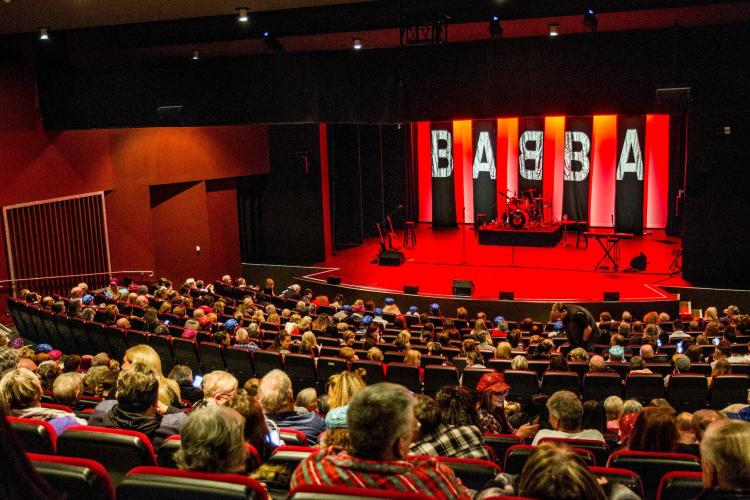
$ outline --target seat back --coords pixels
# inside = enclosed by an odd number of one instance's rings
[[[693,412],[706,407],[707,393],[707,379],[704,375],[686,374],[680,374],[678,375],[672,375],[669,380],[669,385],[666,392],[668,401],[675,409],[678,413],[684,411]]]
[[[202,369],[204,374],[217,370],[226,370],[226,363],[224,357],[224,347],[218,343],[210,342],[201,342],[198,346],[198,353],[200,360]]]
[[[521,445],[514,445],[507,448],[504,458],[503,471],[509,474],[520,474],[528,458],[535,448],[534,446],[519,444]]]
[[[576,394],[580,394],[580,380],[577,374],[573,372],[566,372],[548,371],[542,376],[541,390],[542,394],[551,395],[561,390],[565,390],[570,391]]]
[[[198,356],[196,344],[192,339],[175,338],[172,339],[172,347],[175,363],[186,365],[190,367],[194,374],[201,373],[200,360]]]
[[[281,465],[290,471],[294,471],[300,463],[308,457],[311,453],[315,453],[317,449],[312,447],[291,445],[284,445],[277,448],[276,449],[266,463],[270,464]],[[281,482],[276,480],[272,485],[273,488],[285,491],[288,491],[289,485],[288,481]]]
[[[321,393],[327,392],[327,385],[329,378],[333,375],[349,370],[349,364],[347,360],[342,358],[325,356],[322,356],[317,359],[318,389]]]
[[[590,466],[589,469],[595,476],[606,478],[608,485],[621,484],[625,486],[641,498],[643,497],[643,486],[639,475],[632,471],[625,469],[605,467],[595,466]],[[609,488],[605,485],[605,494]]]
[[[163,372],[168,375],[174,367],[174,355],[172,349],[172,343],[169,337],[161,335],[150,335],[148,338],[149,345],[156,351],[160,358]]]
[[[452,470],[465,486],[474,490],[481,490],[487,482],[495,478],[496,475],[502,471],[496,463],[486,460],[465,458],[445,457],[438,457],[438,461]]]
[[[84,351],[89,347],[85,342],[79,344],[70,327],[69,323],[69,319],[66,315],[60,314],[53,314],[52,318],[53,322],[65,345],[74,350],[73,353],[82,354],[88,354]]]
[[[453,366],[428,365],[424,369],[424,393],[429,396],[434,397],[437,392],[444,386],[457,386],[459,382],[458,369]]]
[[[257,377],[261,378],[269,372],[275,369],[283,369],[283,359],[280,353],[274,351],[258,350],[254,354],[254,358],[256,373]]]
[[[422,384],[421,382],[419,368],[410,364],[400,363],[389,363],[386,374],[386,381],[389,382],[402,385],[410,391],[414,393],[422,393]]]
[[[626,378],[625,389],[625,399],[636,399],[643,404],[648,404],[652,399],[664,397],[664,380],[662,376],[658,374],[631,374]]]
[[[388,364],[393,363],[399,363],[404,361],[405,352],[401,351],[387,351],[383,353],[384,355],[384,362]]]
[[[360,368],[364,369],[366,373],[366,384],[371,385],[384,381],[384,377],[383,368],[381,364],[377,362],[369,360],[355,360],[350,363],[352,371]]]
[[[291,379],[294,393],[295,394],[304,389],[310,387],[317,388],[317,376],[315,360],[311,355],[303,354],[287,354],[284,359],[284,363],[285,371]]]
[[[236,377],[240,384],[244,384],[244,382],[253,377],[255,372],[252,353],[248,350],[230,346],[225,349],[225,353],[226,369]]]
[[[676,453],[646,452],[623,450],[612,453],[607,466],[631,470],[640,476],[644,487],[644,499],[655,499],[661,479],[667,473],[673,471],[700,472],[701,468],[698,458],[692,455]]]
[[[490,369],[492,369],[499,372],[503,372],[511,369],[512,361],[511,359],[491,359],[487,361],[486,366]]]
[[[125,332],[121,329],[115,326],[108,326],[103,329],[109,346],[109,353],[111,357],[118,360],[123,359],[125,353],[129,347],[126,341]]]
[[[136,345],[145,344],[149,344],[148,339],[149,335],[147,332],[133,328],[132,328],[126,332],[126,342],[128,347],[132,347]],[[131,327],[133,326],[131,322]]]
[[[464,369],[461,375],[461,382],[462,386],[474,391],[479,381],[484,374],[493,372],[493,370],[488,368],[479,368],[469,367]]]
[[[49,455],[54,455],[56,452],[56,443],[57,439],[56,432],[48,422],[39,420],[15,417],[6,417],[11,427],[15,430],[23,445],[24,450],[28,452]]]
[[[505,370],[505,380],[511,387],[507,398],[510,400],[520,402],[524,405],[529,401],[531,397],[539,391],[539,384],[536,372],[524,370]]]
[[[550,437],[541,439],[538,443],[545,442],[551,442],[559,444],[564,444],[572,448],[577,448],[590,451],[594,455],[595,463],[594,465],[599,465],[604,466],[607,462],[610,454],[610,450],[606,443],[595,440],[576,439],[554,438]]]
[[[88,335],[85,321],[79,318],[70,317],[72,318],[68,318],[68,325],[75,342],[78,347],[79,345],[80,354],[88,354],[92,355],[96,354],[94,346],[91,342]]]
[[[87,459],[30,453],[28,457],[33,467],[46,481],[54,491],[64,493],[68,500],[87,500],[91,499],[104,500],[114,500],[115,496],[113,487],[107,471],[100,463]]]
[[[85,324],[85,329],[92,346],[94,352],[97,353],[104,352],[109,353],[111,357],[112,355],[107,337],[104,331],[104,325],[96,322],[90,322]],[[114,358],[120,360],[123,358]]]
[[[731,404],[746,400],[748,388],[750,388],[750,375],[742,374],[744,375],[720,375],[713,378],[710,393],[710,401],[709,406],[714,409],[718,410],[722,409]]]
[[[408,492],[363,488],[356,488],[339,486],[317,485],[302,485],[289,492],[288,500],[367,500],[373,498],[399,500],[429,500],[432,496]]]
[[[664,475],[660,482],[657,494],[657,500],[683,500],[687,498],[694,498],[698,496],[703,489],[702,478],[702,472],[671,471]]]
[[[117,485],[128,471],[135,467],[143,465],[155,465],[156,461],[153,448],[149,440],[144,434],[137,431],[80,426],[74,426],[69,428],[58,438],[57,447],[59,455],[90,459],[105,465],[113,484]]]
[[[199,498],[209,500],[254,499],[264,500],[268,498],[266,491],[262,484],[246,475],[211,473],[188,471],[153,466],[151,467],[138,467],[131,471],[117,488],[117,500],[139,499],[168,500],[175,500],[187,498]]]
[[[286,445],[295,446],[307,446],[307,438],[305,434],[299,430],[287,428],[279,428],[280,438]]]
[[[502,465],[505,456],[507,451],[511,446],[523,444],[523,439],[513,434],[485,434],[484,436],[485,444],[493,450],[496,460],[499,465]]]
[[[583,401],[595,400],[596,401],[603,401],[608,397],[613,395],[621,397],[623,390],[622,382],[618,373],[586,373],[583,379]]]

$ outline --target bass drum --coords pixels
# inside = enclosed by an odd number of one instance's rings
[[[516,210],[510,213],[509,220],[509,225],[514,229],[521,229],[525,226],[529,219],[528,213],[523,210]]]

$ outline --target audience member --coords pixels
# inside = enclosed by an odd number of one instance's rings
[[[605,441],[601,432],[594,429],[582,429],[581,424],[583,413],[583,407],[577,395],[569,391],[558,391],[549,398],[546,405],[549,411],[549,421],[553,430],[544,429],[539,431],[535,436],[532,445],[538,444],[540,440],[549,437],[556,438],[597,440],[603,442]]]
[[[169,379],[174,380],[178,384],[182,398],[190,402],[192,405],[204,398],[204,394],[202,388],[196,388],[193,384],[193,373],[189,366],[181,364],[175,364],[168,377]]]
[[[215,405],[192,412],[180,430],[181,446],[174,456],[175,461],[180,469],[192,471],[218,473],[240,473],[244,471],[247,453],[244,441],[244,431],[245,419],[236,411],[227,407]]]
[[[295,407],[291,381],[287,374],[281,370],[275,368],[261,379],[258,391],[259,401],[268,419],[274,422],[278,427],[297,430],[305,434],[309,443],[313,445],[317,443],[318,437],[325,429],[325,422],[317,413],[304,410],[298,411]]]
[[[638,416],[628,443],[628,450],[643,451],[672,452],[676,448],[678,434],[674,414],[665,408],[653,407],[646,407]]]
[[[724,419],[713,423],[708,427],[700,444],[704,491],[696,498],[703,499],[747,499],[750,495],[750,423],[745,421]]]
[[[677,433],[678,431],[677,444],[674,451],[681,453],[687,453],[700,456],[699,446],[692,423],[692,414],[688,412],[682,412],[676,416]]]
[[[277,446],[272,437],[261,406],[257,399],[249,395],[245,390],[239,390],[236,396],[227,402],[225,406],[233,409],[245,418],[244,431],[244,439],[255,448],[263,462],[267,461]]]
[[[217,370],[205,375],[203,382],[203,390],[204,398],[194,405],[195,409],[207,406],[220,405],[224,405],[236,395],[238,388],[238,381],[232,374],[225,371]]]

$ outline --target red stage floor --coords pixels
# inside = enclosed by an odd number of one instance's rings
[[[627,268],[631,259],[643,251],[648,257],[647,271],[634,273],[594,271],[594,267],[604,253],[595,239],[589,239],[588,249],[575,247],[576,233],[568,233],[566,240],[551,248],[493,246],[479,244],[472,227],[467,225],[454,229],[433,229],[428,225],[417,225],[417,246],[413,249],[403,249],[407,260],[401,267],[386,267],[371,263],[378,252],[377,239],[369,239],[361,246],[337,252],[332,258],[315,265],[326,269],[307,277],[325,280],[327,274],[342,277],[342,285],[400,292],[405,284],[419,285],[421,295],[451,296],[452,279],[473,280],[474,286],[473,299],[497,299],[499,291],[513,291],[517,300],[544,301],[601,301],[604,291],[619,291],[622,301],[643,301],[675,299],[658,285],[691,286],[678,275],[670,275],[670,265],[681,246],[681,239],[666,236],[662,230],[648,232],[644,236],[621,241],[621,269]],[[402,235],[399,231],[399,247]]]

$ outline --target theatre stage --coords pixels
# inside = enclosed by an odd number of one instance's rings
[[[563,241],[550,248],[484,245],[479,243],[477,234],[470,225],[462,225],[455,229],[434,229],[428,224],[417,224],[417,247],[404,250],[406,261],[399,267],[386,267],[371,263],[378,252],[378,241],[373,237],[360,246],[339,251],[330,259],[314,264],[321,269],[306,276],[324,282],[327,276],[341,276],[343,286],[401,293],[404,285],[418,285],[420,295],[451,296],[453,279],[471,280],[474,284],[473,299],[498,299],[498,291],[513,291],[516,301],[601,301],[605,291],[619,291],[621,301],[650,301],[675,300],[674,296],[660,288],[660,285],[689,286],[678,274],[671,274],[670,265],[681,246],[681,239],[666,236],[662,230],[647,231],[644,235],[621,241],[620,272],[595,271],[594,267],[603,255],[602,249],[592,237],[587,247],[576,248],[576,233],[569,232]],[[630,260],[641,252],[647,254],[648,266],[646,272],[630,273],[621,271],[629,266]],[[403,233],[398,230],[395,243],[402,247]],[[596,232],[612,232],[612,229],[592,229]]]

